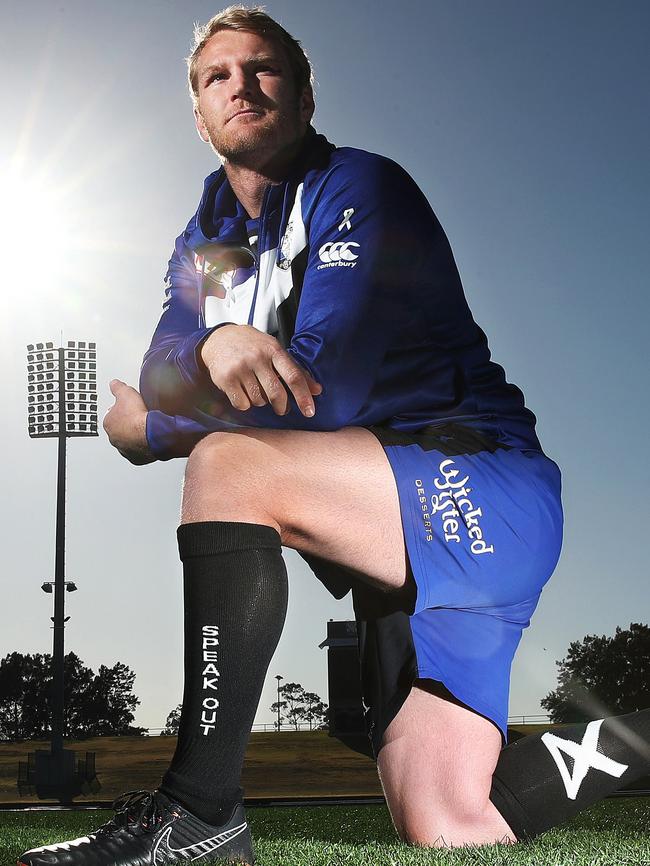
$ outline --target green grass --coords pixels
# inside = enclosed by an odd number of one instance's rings
[[[650,866],[650,798],[605,800],[565,826],[549,832],[530,843],[510,847],[492,846],[448,850],[412,848],[401,844],[394,834],[386,808],[381,806],[274,808],[250,808],[248,814],[255,842],[258,866],[410,866],[425,864],[433,866],[557,866]],[[112,812],[94,811],[90,812],[62,812],[0,813],[0,866],[14,866],[16,857],[22,850],[84,835],[108,819]]]

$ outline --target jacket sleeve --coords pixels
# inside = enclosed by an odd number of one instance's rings
[[[314,418],[305,418],[290,395],[290,410],[285,416],[277,416],[270,405],[236,411],[210,382],[197,354],[210,329],[195,329],[196,305],[192,314],[187,263],[178,249],[170,264],[171,297],[143,366],[142,392],[148,408],[159,410],[148,420],[148,441],[157,457],[178,456],[169,452],[175,436],[185,435],[185,445],[177,444],[187,454],[200,436],[215,429],[257,427],[332,431],[352,424],[367,402],[388,349],[416,313],[409,302],[421,268],[422,249],[437,221],[418,187],[403,169],[390,160],[365,154],[366,158],[334,165],[316,192],[303,197],[303,218],[308,230],[309,255],[298,307],[294,335],[287,350],[324,388],[314,399],[316,410]],[[170,418],[178,414],[196,416],[213,417],[201,433],[202,422]],[[151,360],[163,363],[152,371]],[[196,276],[192,290],[196,296]]]
[[[242,425],[218,419],[224,404],[223,394],[213,384],[200,358],[200,347],[208,335],[222,325],[210,328],[203,327],[200,318],[200,279],[194,263],[194,258],[181,235],[176,241],[165,278],[166,288],[162,314],[141,367],[139,388],[148,410],[146,430],[149,447],[158,459],[164,460],[176,457],[188,456],[195,444],[213,429],[231,429]]]
[[[163,312],[152,338],[151,344],[143,359],[140,375],[140,390],[148,408],[174,414],[189,410],[200,401],[205,392],[208,381],[207,374],[200,361],[200,347],[213,329],[202,326],[200,319],[200,299],[199,295],[200,277],[195,267],[192,252],[187,248],[182,234],[176,241],[165,278],[166,288]]]

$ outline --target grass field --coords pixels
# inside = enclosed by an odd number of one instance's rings
[[[387,811],[383,806],[272,808],[250,808],[248,814],[255,842],[258,866],[410,866],[602,866],[650,866],[650,798],[606,800],[563,827],[549,832],[530,843],[510,847],[492,846],[447,850],[421,849],[405,846],[396,840]],[[0,812],[0,866],[14,866],[17,854],[30,847],[83,836],[109,818],[112,812]]]

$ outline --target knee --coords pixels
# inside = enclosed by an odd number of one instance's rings
[[[235,434],[229,433],[210,433],[193,448],[185,467],[185,489],[199,490],[204,486],[213,487],[216,481],[222,483],[228,479],[228,469],[237,458],[237,452],[241,449]]]
[[[468,845],[497,844],[515,844],[517,840],[513,833],[498,816],[493,815],[489,808],[467,808],[466,803],[464,808],[450,810],[443,805],[440,809],[428,808],[419,813],[414,811],[403,812],[397,821],[394,821],[395,828],[401,840],[407,844],[420,847],[460,847]]]
[[[435,778],[429,786],[412,791],[402,790],[400,797],[393,801],[391,812],[395,829],[401,840],[407,844],[422,847],[455,847],[473,844],[513,843],[517,839],[490,801],[484,786],[469,778],[453,784],[436,784]]]
[[[463,813],[456,809],[451,809],[445,804],[441,803],[436,807],[429,804],[423,809],[405,807],[394,819],[395,830],[403,843],[420,847],[448,847],[466,844],[470,841],[472,834],[470,829],[481,819],[480,814],[473,814],[464,808]]]
[[[185,475],[186,479],[196,476],[203,477],[212,473],[224,460],[224,455],[238,449],[240,445],[235,434],[227,432],[215,432],[201,439],[193,449],[187,460]]]
[[[253,437],[234,432],[214,432],[203,438],[193,449],[187,461],[184,483],[196,485],[209,484],[212,488],[217,483],[221,488],[229,482],[236,480],[240,484],[249,475],[259,476],[264,470],[263,442]]]
[[[202,439],[193,450],[187,461],[183,489],[182,520],[186,522],[193,519],[235,519],[238,514],[244,514],[254,522],[262,517],[271,509],[276,498],[276,473],[264,439],[232,432],[215,432]]]

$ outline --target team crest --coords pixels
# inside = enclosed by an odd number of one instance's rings
[[[277,260],[277,266],[284,270],[288,270],[290,267],[292,262],[291,251],[291,241],[293,230],[293,220],[290,219],[288,223],[284,234],[280,242]]]

